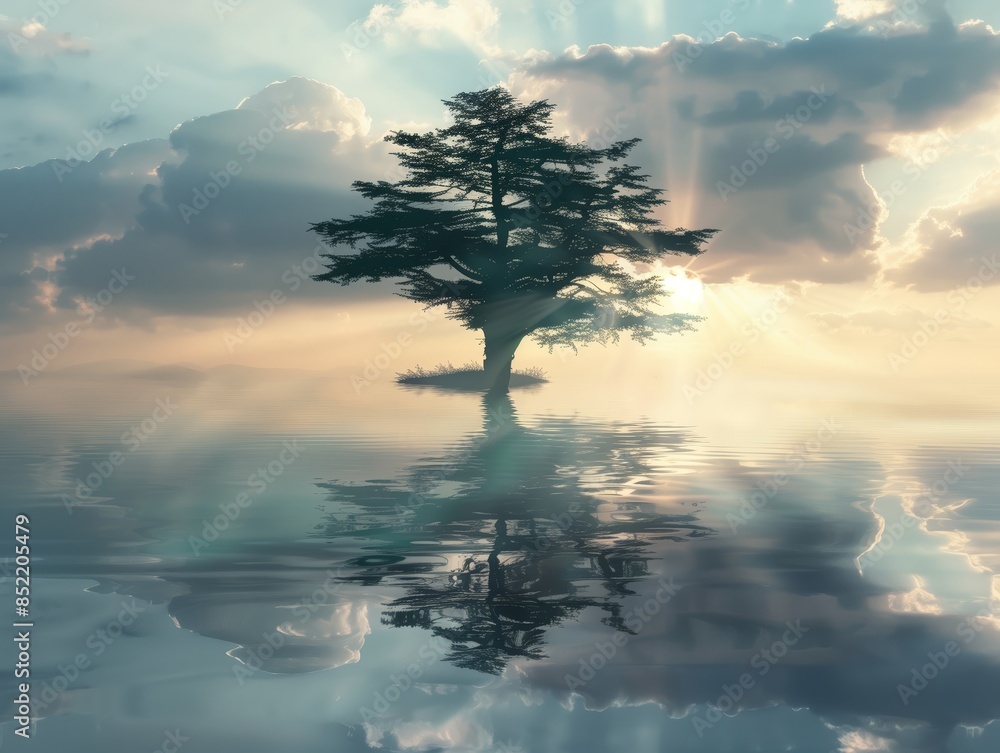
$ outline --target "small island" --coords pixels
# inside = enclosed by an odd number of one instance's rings
[[[461,391],[481,391],[490,387],[490,378],[485,370],[471,362],[457,367],[450,364],[440,364],[430,369],[425,369],[419,366],[396,375],[395,381],[399,384],[417,386],[429,386]],[[512,369],[509,385],[512,388],[536,386],[548,382],[543,370],[537,367],[530,367],[522,370]]]

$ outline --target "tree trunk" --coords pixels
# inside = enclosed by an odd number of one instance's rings
[[[487,389],[489,394],[504,394],[508,393],[514,354],[524,336],[523,334],[514,335],[503,333],[490,332],[487,328],[484,332],[485,343],[483,368],[485,373]]]

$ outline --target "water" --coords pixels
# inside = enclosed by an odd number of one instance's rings
[[[871,414],[868,406],[793,398],[768,404],[705,411],[673,410],[624,388],[612,396],[552,383],[489,407],[476,396],[399,388],[385,381],[356,396],[345,379],[223,370],[208,379],[169,371],[136,378],[117,373],[52,374],[26,388],[14,378],[2,385],[3,508],[13,546],[15,514],[31,518],[33,750],[51,751],[434,751],[994,751],[1000,740],[1000,626],[994,615],[999,579],[996,412],[941,408]],[[5,697],[16,698],[13,649],[0,656]],[[13,613],[13,561],[8,555],[0,597]],[[0,744],[17,745],[8,713]]]

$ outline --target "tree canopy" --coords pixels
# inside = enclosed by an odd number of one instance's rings
[[[367,213],[312,224],[312,229],[337,251],[325,255],[327,270],[313,278],[345,285],[361,281],[396,280],[402,296],[429,306],[447,305],[450,317],[485,335],[485,374],[490,388],[506,390],[513,353],[527,335],[548,346],[617,341],[622,331],[641,342],[657,334],[688,330],[699,317],[656,311],[665,291],[656,275],[635,275],[635,265],[653,263],[667,254],[696,255],[716,230],[664,229],[651,213],[664,202],[661,190],[648,186],[649,177],[625,160],[640,139],[621,140],[600,148],[551,135],[553,105],[546,100],[522,103],[501,86],[462,94],[444,102],[452,117],[452,124],[423,134],[396,130],[387,136],[406,176],[397,181],[356,181],[352,187],[375,204]]]

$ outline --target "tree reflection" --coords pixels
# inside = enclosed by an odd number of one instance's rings
[[[404,593],[388,602],[382,622],[397,627],[421,627],[447,640],[452,647],[447,659],[460,666],[496,675],[512,657],[543,659],[546,630],[593,608],[603,612],[602,621],[617,630],[628,631],[621,616],[621,598],[633,592],[629,585],[649,575],[650,546],[660,540],[680,541],[711,534],[692,513],[665,511],[642,495],[663,455],[687,451],[687,435],[652,425],[606,425],[566,418],[546,418],[530,428],[521,425],[509,397],[483,399],[483,433],[470,437],[446,456],[421,460],[398,481],[375,480],[361,484],[323,483],[334,509],[320,534],[333,540],[362,535],[369,540],[372,554],[353,560],[350,581],[399,587]]]

